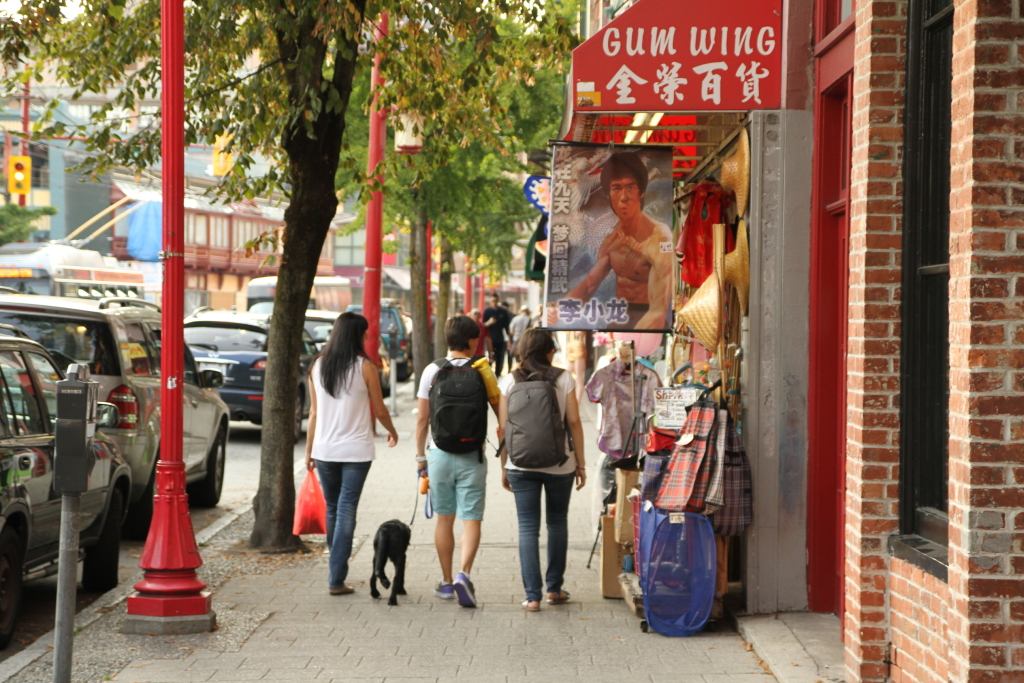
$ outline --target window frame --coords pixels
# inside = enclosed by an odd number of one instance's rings
[[[889,540],[893,553],[944,579],[948,562],[948,512],[949,272],[949,209],[953,0],[910,0],[908,11],[906,102],[904,117],[901,311],[899,537]]]

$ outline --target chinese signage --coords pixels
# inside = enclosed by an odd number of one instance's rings
[[[781,108],[782,32],[782,0],[720,0],[714,3],[679,0],[640,0],[573,51],[572,71],[575,111],[606,111],[653,112],[770,109]]]
[[[545,294],[547,327],[565,330],[634,330],[667,331],[671,329],[674,254],[672,238],[672,147],[647,146],[615,146],[560,142],[554,146]]]

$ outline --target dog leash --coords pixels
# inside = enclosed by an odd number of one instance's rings
[[[432,519],[433,515],[432,495],[429,486],[425,494],[424,511],[425,518]],[[417,471],[417,481],[415,490],[414,507],[411,520],[408,526],[412,527],[414,524],[418,507],[418,500],[421,474]]]

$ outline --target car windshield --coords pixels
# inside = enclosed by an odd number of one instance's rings
[[[184,337],[187,344],[204,349],[221,352],[253,351],[266,352],[267,334],[252,328],[218,325],[192,325],[184,327]]]
[[[102,321],[60,319],[55,316],[23,313],[12,311],[0,311],[0,323],[15,325],[21,329],[32,339],[47,348],[59,366],[64,367],[72,363],[87,364],[92,374],[102,375],[121,375],[120,368],[117,360],[116,347],[108,324]]]
[[[273,312],[274,305],[273,301],[266,301],[264,302],[260,302],[253,304],[249,307],[249,311],[253,313],[268,314],[272,314]]]
[[[333,328],[333,323],[319,320],[313,321],[307,320],[304,326],[306,331],[312,338],[315,342],[320,343],[327,340]]]

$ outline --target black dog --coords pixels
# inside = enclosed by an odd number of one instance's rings
[[[385,589],[392,588],[388,602],[389,605],[397,605],[397,595],[407,595],[404,585],[406,554],[411,538],[411,527],[398,520],[390,520],[380,526],[374,538],[374,570],[370,581],[371,597],[380,599],[381,595],[377,589],[376,582],[378,578]],[[395,568],[394,583],[390,582],[385,573],[385,567],[389,558],[393,564]]]

